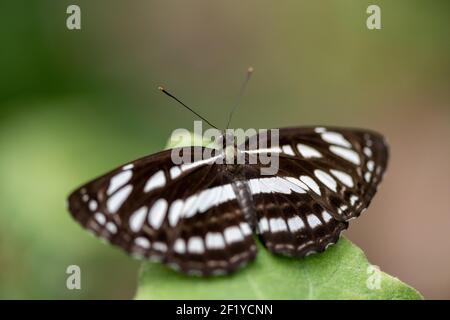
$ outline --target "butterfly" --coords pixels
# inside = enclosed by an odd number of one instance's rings
[[[204,158],[206,147],[190,147],[162,151],[128,163],[78,188],[68,197],[68,208],[74,219],[97,236],[123,249],[133,256],[159,261],[183,273],[207,276],[231,273],[256,258],[255,237],[259,238],[266,249],[275,254],[298,257],[325,250],[328,246],[337,242],[342,231],[348,227],[348,221],[359,216],[369,205],[377,189],[387,165],[388,149],[384,138],[374,131],[329,127],[296,127],[279,129],[279,146],[274,149],[260,149],[257,145],[248,150],[235,146],[239,152],[255,153],[278,153],[279,167],[277,173],[270,175],[261,175],[260,164],[234,164],[218,163],[217,159],[225,156],[223,152],[211,152],[210,157]],[[202,160],[181,164],[174,164],[171,155],[175,151],[181,154],[188,152],[193,160],[203,155]]]
[[[95,235],[121,248],[135,257],[159,261],[183,273],[206,276],[228,274],[254,260],[256,256],[256,237],[271,253],[295,257],[301,257],[324,250],[339,239],[341,232],[348,228],[348,221],[359,216],[369,205],[387,167],[388,148],[383,136],[373,131],[332,127],[293,127],[273,130],[277,136],[258,133],[237,143],[236,136],[225,133],[218,139],[217,148],[193,146],[162,151],[128,163],[80,187],[71,193],[67,202],[68,209],[75,220]],[[272,172],[264,171],[264,156],[276,156],[276,170]],[[216,129],[214,125],[160,86],[160,90]],[[240,97],[254,69],[249,68],[240,92]],[[173,154],[178,154],[185,162],[174,161]],[[236,104],[230,114],[226,128],[229,126]]]

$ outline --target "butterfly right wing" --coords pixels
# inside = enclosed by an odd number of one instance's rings
[[[255,258],[256,251],[250,228],[242,214],[232,188],[231,179],[220,164],[215,164],[216,157],[213,152],[206,153],[212,156],[205,156],[204,147],[179,148],[180,156],[188,150],[193,159],[187,164],[175,165],[171,158],[172,150],[165,151],[134,161],[90,182],[76,190],[69,196],[68,205],[72,216],[84,227],[96,235],[121,248],[131,255],[160,261],[185,273],[206,275],[228,273]],[[204,160],[195,161],[200,153]]]
[[[271,252],[293,256],[303,256],[309,253],[323,251],[328,245],[336,242],[342,230],[346,229],[350,220],[359,216],[369,205],[381,180],[387,164],[388,149],[384,138],[376,132],[358,129],[314,127],[280,128],[277,141],[272,145],[270,137],[263,136],[256,140],[260,145],[243,152],[248,155],[270,153],[278,156],[278,166],[272,175],[262,175],[261,164],[249,165],[245,167],[245,179],[249,184],[258,219],[258,230],[261,240]]]

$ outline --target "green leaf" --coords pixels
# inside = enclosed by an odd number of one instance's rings
[[[275,256],[259,245],[258,255],[255,261],[231,275],[211,278],[206,278],[187,276],[176,272],[158,263],[144,263],[140,274],[136,299],[420,299],[424,298],[416,290],[403,283],[398,279],[376,269],[370,265],[362,251],[343,236],[337,244],[330,247],[324,252],[299,259]]]
[[[226,276],[204,278],[184,275],[172,270],[161,264],[149,262],[143,264],[140,274],[136,299],[423,299],[420,293],[413,288],[405,284],[398,279],[380,271],[368,262],[363,252],[343,236],[336,244],[330,247],[324,252],[299,259],[277,256],[270,253],[255,239],[258,245],[258,252],[256,260],[237,272]]]

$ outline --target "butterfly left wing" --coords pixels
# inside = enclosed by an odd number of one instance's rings
[[[193,156],[190,163],[179,165],[174,165],[171,158],[171,149],[132,162],[108,173],[77,189],[69,196],[68,203],[69,210],[74,218],[85,228],[111,243],[120,247],[131,255],[160,261],[185,273],[206,275],[228,273],[254,259],[256,251],[250,228],[243,215],[235,197],[231,185],[231,178],[220,166],[215,164],[216,156],[210,152],[211,156],[205,156],[205,147],[180,148],[180,157],[186,150]]]

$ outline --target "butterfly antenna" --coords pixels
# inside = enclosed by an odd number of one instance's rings
[[[189,107],[184,103],[176,97],[166,90],[161,86],[159,86],[158,89],[168,96],[170,97],[186,108],[193,113],[198,117],[204,121],[212,127],[218,130],[219,130],[216,126],[211,123],[210,122],[195,111]]]
[[[242,84],[235,104],[233,108],[230,113],[227,124],[226,129],[228,129],[232,119],[234,112],[237,108],[239,105],[248,83],[254,70],[253,67],[249,67],[247,70],[247,71],[245,79]]]

